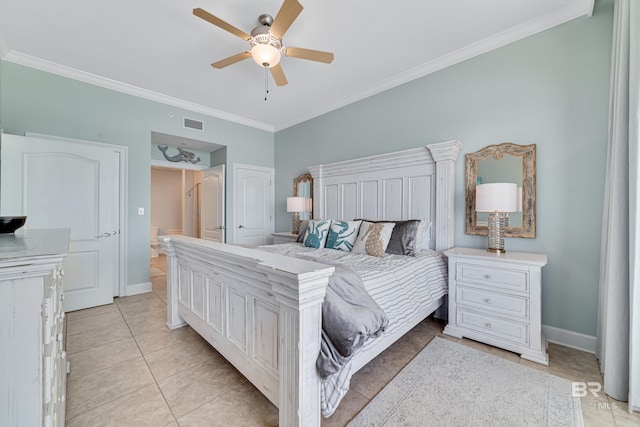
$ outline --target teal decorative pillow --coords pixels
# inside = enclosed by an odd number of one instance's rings
[[[320,248],[324,248],[328,233],[331,224],[331,220],[310,220],[307,227],[305,234],[303,243],[305,247]]]
[[[325,248],[335,249],[345,251],[351,251],[358,236],[360,225],[363,221],[332,221],[329,231]]]

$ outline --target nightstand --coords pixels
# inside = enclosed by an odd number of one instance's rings
[[[541,317],[541,269],[547,262],[547,256],[543,254],[514,252],[499,254],[489,253],[485,249],[453,248],[444,252],[448,257],[449,276],[448,323],[444,330],[446,334],[460,338],[465,337],[518,353],[525,359],[548,365],[547,342],[542,332]]]
[[[290,232],[274,232],[276,233],[271,233],[273,237],[273,243],[276,244],[287,243],[291,243],[296,242],[298,235]]]

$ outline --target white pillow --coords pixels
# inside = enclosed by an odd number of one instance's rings
[[[432,225],[431,221],[421,220],[420,225],[417,232],[417,237],[416,250],[429,250],[430,248],[431,233]]]
[[[335,249],[345,251],[351,251],[358,236],[359,229],[362,221],[338,221],[332,220],[325,247],[331,249]]]
[[[320,248],[324,248],[328,233],[331,224],[331,220],[309,220],[309,222],[304,236],[303,243],[304,247]]]
[[[356,241],[352,250],[353,253],[365,254],[379,257],[383,257],[391,236],[395,223],[374,223],[363,221]]]

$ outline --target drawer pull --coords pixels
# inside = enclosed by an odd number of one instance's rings
[[[487,322],[485,325],[486,328],[491,329],[492,325],[490,322]]]
[[[485,274],[484,277],[486,279],[491,279],[491,275],[487,274]]]
[[[492,302],[493,302],[491,298],[486,298],[485,301],[487,304],[492,304]]]

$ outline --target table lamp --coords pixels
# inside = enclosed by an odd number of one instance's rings
[[[293,212],[292,229],[292,234],[298,234],[301,222],[300,217],[300,212],[307,212],[308,203],[304,197],[287,197],[287,212]]]
[[[488,223],[488,245],[487,252],[499,253],[505,253],[504,244],[504,229],[508,224],[508,212],[515,212],[517,209],[517,184],[513,183],[490,183],[486,184],[481,184],[476,186],[476,212],[489,212]]]

